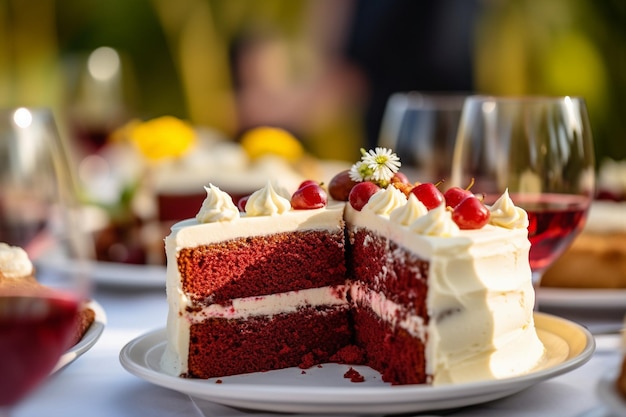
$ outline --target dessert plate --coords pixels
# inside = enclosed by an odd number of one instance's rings
[[[540,307],[548,307],[588,309],[626,309],[626,289],[575,289],[544,287],[540,287],[536,292],[537,301]]]
[[[311,412],[322,413],[404,413],[458,408],[490,401],[511,395],[540,382],[572,370],[584,364],[590,359],[595,347],[593,337],[586,329],[570,321],[542,313],[535,313],[535,321],[538,333],[546,348],[546,357],[543,363],[530,373],[517,377],[498,380],[443,386],[414,385],[392,386],[383,382],[378,372],[363,366],[353,366],[366,380],[356,384],[343,377],[350,365],[328,364],[303,370],[296,368],[203,380],[181,378],[167,374],[161,369],[160,360],[166,346],[165,329],[156,330],[145,334],[129,342],[120,352],[120,362],[127,371],[151,383],[223,405],[256,410],[301,413]]]
[[[106,323],[106,315],[100,304],[93,300],[92,300],[86,305],[95,311],[95,319],[80,341],[62,355],[52,372],[53,374],[74,361],[94,346],[104,330]]]

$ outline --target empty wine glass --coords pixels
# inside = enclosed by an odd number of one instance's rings
[[[451,159],[463,103],[466,95],[459,93],[452,93],[448,94],[440,93],[426,94],[414,91],[393,94],[388,100],[383,118],[378,142],[379,146],[393,149],[400,158],[403,165],[401,170],[413,180],[436,182],[446,180],[450,172]]]
[[[88,297],[89,285],[83,265],[89,246],[78,226],[80,219],[74,197],[70,167],[51,112],[45,109],[18,108],[0,111],[0,241],[2,245],[0,277],[0,415],[5,414],[49,375],[61,355],[71,346],[76,328],[80,303]],[[40,262],[51,250],[62,258],[61,262],[73,268],[48,268]],[[35,269],[30,272],[30,264],[24,261],[23,248]],[[15,265],[26,265],[22,269]]]
[[[485,193],[485,203],[490,204],[507,189],[515,204],[525,209],[529,216],[530,264],[533,276],[533,285],[539,286],[542,274],[567,248],[583,227],[594,192],[594,155],[591,130],[584,98],[577,97],[505,97],[471,96],[466,99],[462,114],[454,152],[452,174],[450,186],[455,185],[465,188],[474,180],[472,190],[478,193]]]

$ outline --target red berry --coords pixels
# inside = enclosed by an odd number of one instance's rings
[[[349,201],[352,207],[357,211],[361,211],[363,207],[369,200],[371,196],[381,189],[374,183],[367,181],[356,184],[352,189],[349,194]]]
[[[328,191],[331,197],[336,200],[341,201],[348,201],[349,194],[352,189],[357,183],[351,179],[349,174],[350,170],[344,170],[334,176],[330,181],[328,185]]]
[[[410,184],[410,182],[408,178],[405,174],[401,172],[396,172],[390,181],[392,184],[397,183],[406,184]]]
[[[466,198],[455,207],[452,212],[452,220],[458,225],[460,229],[481,229],[489,220],[490,216],[490,212],[484,204],[477,198],[472,195]]]
[[[310,180],[304,180],[298,187],[298,189],[302,188],[308,185],[321,185],[317,182],[309,179]]]
[[[458,204],[467,198],[473,195],[469,190],[458,187],[452,187],[444,193],[444,197],[446,204],[446,206],[450,207],[454,209]]]
[[[312,183],[304,186],[295,191],[291,199],[291,205],[294,209],[298,210],[317,209],[326,206],[327,202],[327,195],[323,188],[318,183]]]
[[[242,197],[238,200],[237,205],[239,212],[245,213],[245,207],[250,195]]]
[[[444,202],[444,196],[438,188],[432,183],[422,183],[412,188],[414,189],[410,190],[424,205],[428,210],[434,209],[440,205]]]

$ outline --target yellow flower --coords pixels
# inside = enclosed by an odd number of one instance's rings
[[[145,157],[150,160],[155,161],[170,157],[174,158],[182,156],[194,145],[196,138],[193,128],[187,123],[181,120],[171,116],[164,116],[141,123],[130,124],[130,140]]]
[[[257,127],[246,132],[241,139],[241,145],[252,160],[267,154],[278,155],[290,161],[295,161],[303,155],[304,151],[300,142],[290,133],[284,129],[272,127]]]

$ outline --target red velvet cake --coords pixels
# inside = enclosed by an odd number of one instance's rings
[[[239,211],[227,194],[212,186],[207,188],[207,196],[196,218],[177,223],[166,240],[168,266],[167,293],[170,307],[167,326],[167,347],[161,363],[165,372],[185,377],[209,378],[299,366],[303,368],[330,361],[351,364],[365,364],[380,372],[384,381],[394,384],[445,384],[511,377],[528,372],[541,362],[544,350],[535,330],[533,319],[534,298],[528,261],[527,214],[514,205],[506,193],[491,207],[484,206],[473,194],[460,189],[444,195],[434,187],[417,187],[395,175],[399,164],[395,155],[384,149],[367,152],[349,173],[341,173],[329,184],[330,204],[320,184],[303,184],[292,195],[277,190],[270,184],[253,194]]]

